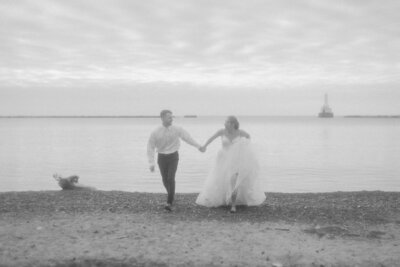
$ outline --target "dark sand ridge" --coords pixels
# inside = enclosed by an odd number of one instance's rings
[[[350,266],[358,265],[377,266],[397,266],[400,258],[400,192],[349,192],[301,194],[268,193],[266,202],[259,207],[239,207],[237,214],[230,214],[227,207],[209,209],[195,205],[196,194],[178,194],[176,198],[176,209],[172,214],[163,210],[165,194],[137,193],[114,191],[46,191],[42,192],[12,192],[0,193],[0,266],[129,266],[133,265],[146,266]]]

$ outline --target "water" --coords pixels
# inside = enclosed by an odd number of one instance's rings
[[[400,119],[348,118],[323,119],[308,117],[239,117],[242,128],[251,134],[259,156],[264,190],[271,192],[322,192],[371,190],[400,191]],[[148,170],[146,151],[147,140],[151,131],[160,124],[159,119],[127,118],[42,118],[38,119],[26,118],[0,119],[0,191],[59,190],[58,186],[52,177],[53,173],[58,173],[64,176],[75,174],[80,175],[80,183],[96,187],[101,190],[115,190],[149,192],[164,192],[158,171],[153,173]],[[177,192],[199,192],[220,146],[220,140],[216,139],[209,147],[205,154],[182,142],[177,179]],[[198,142],[203,143],[217,130],[223,127],[224,117],[200,117],[198,118],[176,118],[174,123],[184,127]]]

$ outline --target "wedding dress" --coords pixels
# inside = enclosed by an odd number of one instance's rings
[[[237,191],[236,201],[236,205],[248,205],[250,206],[259,205],[265,201],[265,193],[263,192],[260,179],[258,175],[259,169],[258,162],[249,139],[242,137],[237,137],[231,141],[224,134],[221,138],[222,142],[222,148],[218,153],[215,163],[205,182],[204,186],[196,201],[197,204],[209,207],[215,207],[219,206],[230,205],[233,192]]]

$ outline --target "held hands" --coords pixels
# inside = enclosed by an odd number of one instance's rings
[[[150,171],[153,172],[154,172],[155,168],[155,166],[153,165],[149,167]]]
[[[199,151],[204,153],[206,150],[206,146],[201,146],[199,149]]]

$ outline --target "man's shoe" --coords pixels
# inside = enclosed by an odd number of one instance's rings
[[[165,207],[165,211],[166,210],[170,212],[174,211],[173,210],[172,205],[171,204],[167,204]]]

